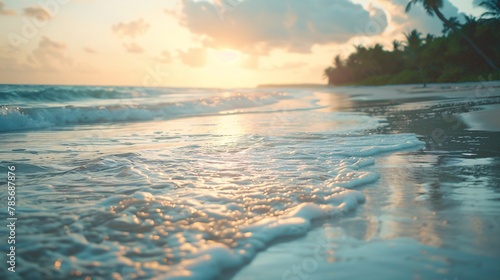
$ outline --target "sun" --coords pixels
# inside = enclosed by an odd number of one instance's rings
[[[241,52],[235,50],[229,49],[221,49],[219,50],[212,50],[211,52],[211,56],[215,62],[226,65],[230,64],[234,64],[240,60],[242,55]]]

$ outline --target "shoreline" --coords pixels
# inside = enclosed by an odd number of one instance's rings
[[[117,250],[118,245],[131,251],[138,247],[145,252],[157,247],[156,253],[167,260],[154,266],[135,270],[128,266],[129,260],[145,264],[151,260],[149,256],[104,253],[99,267],[86,268],[82,273],[107,275],[110,268],[131,269],[123,277],[136,273],[166,278],[188,272],[192,278],[231,279],[332,279],[373,278],[378,268],[389,272],[380,279],[400,279],[415,271],[416,278],[467,278],[471,273],[497,275],[499,270],[490,264],[499,259],[500,209],[499,149],[500,132],[473,130],[461,116],[500,104],[500,87],[476,85],[437,86],[426,89],[403,86],[316,89],[262,90],[240,95],[226,106],[220,100],[233,100],[231,96],[213,96],[219,106],[211,106],[188,118],[170,113],[171,118],[145,119],[138,122],[73,122],[71,126],[2,134],[5,144],[2,150],[15,163],[20,174],[33,174],[23,182],[29,189],[23,198],[40,216],[26,215],[26,223],[37,225],[19,255],[34,256],[28,261],[33,271],[20,267],[20,276],[48,274],[62,277],[94,257],[84,254],[72,260],[66,251],[49,243],[39,244],[39,238],[53,238],[54,242],[68,239],[68,251],[82,248],[79,240],[89,239],[83,250],[92,250],[101,244]],[[189,112],[203,105],[206,91],[200,89],[194,97],[201,97],[197,103],[191,102],[193,95],[182,96]],[[59,216],[72,215],[67,221],[71,232],[40,232],[37,228],[61,228]],[[155,240],[133,235],[131,240],[120,233],[135,231],[161,235]],[[234,237],[246,234],[242,243],[232,243],[233,234],[218,235],[227,228],[236,230]],[[65,267],[63,271],[47,270],[57,259],[59,254]],[[183,216],[185,204],[198,213],[193,219]],[[118,204],[128,207],[124,212],[110,212]],[[132,103],[144,106],[144,98],[130,98]],[[115,102],[105,95],[99,105]],[[275,222],[258,224],[265,216]],[[151,95],[149,103],[156,105],[157,95]],[[190,222],[202,224],[217,230],[201,228]],[[103,223],[98,219],[106,214],[109,222]],[[337,185],[354,191],[336,189]],[[51,209],[59,209],[54,217]],[[476,264],[488,269],[485,273]],[[243,109],[225,110],[237,106]],[[39,224],[41,216],[47,221]]]
[[[386,117],[389,125],[379,133],[414,133],[427,143],[425,150],[414,152],[403,152],[377,157],[375,167],[382,176],[378,182],[360,188],[367,196],[365,204],[346,216],[324,222],[304,236],[287,243],[281,243],[258,254],[252,262],[227,279],[243,280],[256,279],[405,279],[409,278],[430,279],[472,279],[479,275],[484,279],[494,279],[500,272],[497,264],[500,259],[500,241],[496,238],[500,233],[500,212],[497,206],[500,190],[500,178],[496,172],[500,167],[500,136],[498,124],[492,117],[497,116],[500,102],[500,88],[494,85],[490,94],[473,100],[469,99],[471,88],[464,86],[465,90],[458,89],[448,93],[438,92],[433,93],[389,92],[378,98],[376,93],[359,92],[350,96],[352,106],[344,110],[368,113],[373,116]],[[319,241],[329,238],[328,254],[318,256],[318,251],[326,246]]]
[[[411,86],[424,88],[431,87],[436,86],[440,86],[448,87],[451,85],[462,85],[477,84],[500,83],[500,79],[493,79],[485,80],[481,74],[479,77],[483,78],[483,80],[479,79],[476,79],[468,81],[444,82],[442,83],[427,83],[425,87],[424,87],[422,83],[415,83],[393,84],[364,84],[360,83],[354,84],[341,84],[337,85],[327,84],[309,84],[305,83],[291,84],[259,84],[254,88],[307,88],[311,89],[318,88],[330,88],[353,87],[381,87],[404,86]]]

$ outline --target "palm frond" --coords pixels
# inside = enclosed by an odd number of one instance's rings
[[[486,0],[479,3],[479,6],[482,7],[488,11],[484,13],[481,16],[481,18],[487,17],[500,18],[500,0]]]
[[[405,11],[406,13],[410,12],[411,9],[413,5],[415,5],[417,2],[417,0],[411,0],[411,2],[410,0],[406,6]]]

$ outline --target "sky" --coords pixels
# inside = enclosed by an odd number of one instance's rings
[[[408,15],[404,10],[408,0],[174,0],[0,0],[0,83],[29,84],[112,85],[183,87],[252,87],[261,84],[326,83],[322,76],[323,70],[330,65],[333,57],[338,54],[345,57],[354,50],[353,45],[371,45],[379,43],[391,50],[392,40],[403,40],[403,33],[416,29],[424,34],[431,33],[439,35],[443,24],[436,18],[429,17],[420,6],[415,6]],[[448,17],[464,14],[479,16],[483,11],[474,5],[472,0],[444,0],[443,13]]]

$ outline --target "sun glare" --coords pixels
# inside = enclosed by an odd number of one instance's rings
[[[222,49],[220,50],[213,50],[212,52],[212,56],[215,61],[222,64],[231,64],[235,63],[239,61],[241,57],[241,53],[238,51],[230,49]]]

